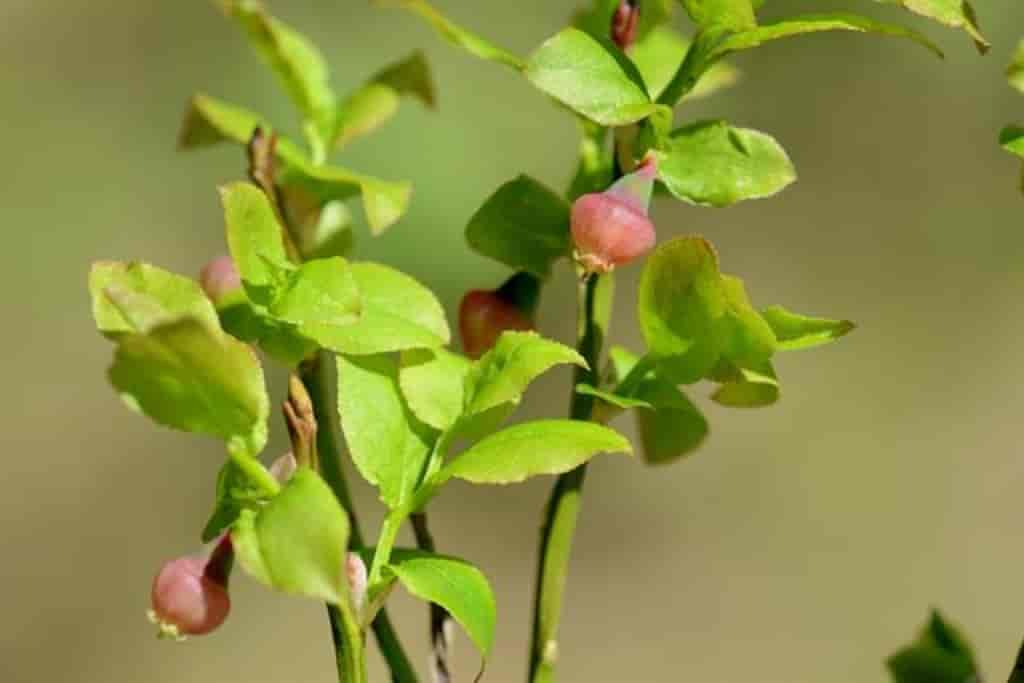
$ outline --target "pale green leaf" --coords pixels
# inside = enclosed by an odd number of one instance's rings
[[[404,397],[414,414],[423,422],[441,431],[449,429],[462,414],[464,403],[465,378],[471,367],[471,362],[461,355],[442,349],[419,349],[401,352],[399,380]]]
[[[736,32],[754,29],[757,25],[751,0],[680,0],[692,19],[699,27],[707,29],[717,29]]]
[[[794,313],[780,306],[772,306],[762,311],[762,316],[771,327],[777,339],[777,348],[781,350],[798,350],[830,343],[846,335],[855,328],[854,323],[846,320],[836,320],[810,317]]]
[[[269,471],[255,458],[247,456],[232,456],[227,459],[218,476],[216,490],[215,508],[202,533],[202,542],[209,543],[231,526],[245,509],[257,509],[265,504],[280,491],[280,485]]]
[[[672,194],[683,201],[703,206],[726,207],[741,201],[772,196],[796,180],[796,172],[787,154],[772,137],[756,131],[733,127],[722,120],[697,123],[673,132],[663,149],[657,151],[660,178]]]
[[[339,356],[337,360],[338,376],[338,403],[342,427],[354,463],[366,480],[378,487],[381,500],[393,510],[407,502],[421,478],[436,435],[413,415],[400,391],[398,362],[391,356],[378,355],[354,357]]]
[[[642,76],[634,64],[613,45],[601,42],[579,29],[567,28],[543,44],[530,56],[525,69],[525,76],[539,89],[578,113],[595,122],[605,126],[621,126],[636,122],[651,115],[656,109],[646,91]]]
[[[965,0],[876,0],[888,4],[897,4],[912,12],[934,20],[947,26],[965,31],[974,41],[980,53],[985,54],[991,48],[991,43],[981,34],[975,12],[971,4]]]
[[[163,425],[176,429],[210,435],[227,440],[230,450],[256,455],[266,443],[269,402],[265,389],[263,371],[253,351],[246,345],[196,319],[184,318],[155,326],[142,334],[125,334],[121,335],[109,378],[128,406]]]
[[[548,420],[520,424],[488,436],[457,457],[437,474],[437,481],[442,482],[453,477],[480,484],[501,484],[518,483],[532,476],[564,473],[584,463],[599,453],[631,453],[630,443],[615,431],[594,423],[570,420]]]
[[[350,527],[347,516],[329,487],[315,472],[307,468],[300,468],[283,487],[280,493],[259,510],[243,509],[234,525],[231,536],[236,556],[244,570],[260,582],[285,593],[304,596],[338,604],[347,599],[348,589],[345,571],[345,563]]]
[[[416,551],[396,550],[392,555],[388,567],[411,594],[422,600],[442,606],[464,629],[485,659],[489,656],[493,643],[496,614],[495,598],[484,574],[471,564],[456,558]]]
[[[472,217],[466,229],[466,237],[470,246],[481,254],[496,260],[516,270],[526,270],[542,278],[549,277],[553,262],[570,254],[570,208],[566,201],[537,181],[525,175],[507,183],[497,190]]]
[[[241,276],[245,290],[250,300],[261,306],[269,306],[284,283],[287,272],[291,267],[284,246],[282,229],[272,205],[263,190],[255,185],[245,182],[236,182],[221,188],[221,197],[224,210],[228,244],[231,255]]]
[[[154,325],[181,317],[190,317],[202,322],[215,331],[219,327],[217,312],[196,281],[141,262],[124,263],[111,261],[102,261],[93,264],[89,277],[89,284],[94,318],[99,331],[111,337],[130,332],[144,332]]]

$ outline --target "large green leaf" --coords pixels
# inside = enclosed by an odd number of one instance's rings
[[[734,127],[723,121],[698,122],[673,132],[663,148],[657,151],[660,178],[672,194],[683,201],[703,206],[726,207],[741,201],[772,196],[796,180],[796,172],[784,149],[772,137],[756,131]]]
[[[472,217],[466,229],[466,237],[470,246],[478,252],[517,270],[526,270],[542,278],[549,277],[553,262],[570,254],[570,208],[565,200],[534,179],[524,175],[501,186]]]
[[[888,4],[897,4],[912,12],[929,18],[953,28],[962,29],[973,39],[979,51],[983,54],[987,52],[991,45],[980,32],[975,12],[971,4],[965,0],[876,0]]]
[[[514,55],[462,27],[444,16],[426,0],[375,0],[381,4],[395,4],[425,19],[449,43],[464,50],[478,58],[506,65],[515,69],[520,69],[524,66],[522,60]]]
[[[851,332],[855,327],[854,323],[846,320],[836,320],[810,317],[794,313],[780,306],[772,306],[762,311],[762,316],[771,327],[777,340],[777,348],[781,350],[798,350],[831,343]]]
[[[489,656],[493,643],[496,614],[496,607],[493,593],[483,573],[471,564],[456,558],[416,551],[396,550],[392,555],[388,567],[410,593],[419,599],[440,605],[461,625],[485,659]]]
[[[257,580],[282,592],[314,598],[340,605],[347,598],[348,590],[345,572],[345,560],[350,528],[348,518],[330,488],[314,471],[304,467],[297,471],[278,494],[259,510],[244,509],[234,525],[231,536],[237,558],[244,569]]]
[[[597,40],[585,32],[575,28],[567,28],[543,44],[529,57],[524,74],[539,89],[590,120],[605,126],[621,126],[636,122],[651,115],[657,108],[650,100],[641,75],[634,64],[614,46]]]
[[[671,26],[659,26],[635,43],[629,54],[640,71],[652,99],[660,97],[681,65],[691,45],[690,41]],[[724,61],[720,61],[711,66],[685,98],[692,100],[709,96],[736,83],[739,78],[738,70]]]
[[[93,263],[89,277],[93,314],[98,330],[114,339],[122,333],[144,332],[154,325],[181,317],[190,317],[204,323],[211,329],[219,329],[217,312],[196,281],[141,262],[124,263],[111,261]]]
[[[163,425],[180,430],[205,434],[225,439],[232,451],[256,455],[266,443],[269,402],[265,389],[262,369],[256,356],[248,346],[194,318],[183,318],[154,326],[142,334],[125,333],[121,336],[109,378],[127,405]]]
[[[692,20],[699,26],[706,29],[717,29],[729,31],[745,31],[754,29],[757,25],[751,0],[681,0]]]
[[[428,64],[423,53],[417,51],[408,57],[382,70],[369,79],[366,83],[338,104],[331,138],[336,146],[342,147],[358,137],[370,134],[395,115],[402,95],[409,95],[421,100],[428,107],[435,107],[435,92]]]
[[[886,663],[894,683],[973,683],[981,680],[971,647],[955,627],[946,621],[938,611],[933,611],[930,620],[925,626],[916,642],[892,655]]]
[[[533,332],[517,332],[507,331],[502,334],[493,348],[475,362],[467,375],[465,393],[465,414],[469,415],[481,413],[506,404],[517,404],[530,383],[549,369],[560,364],[574,364],[586,368],[586,362],[578,352],[566,346],[544,338]]]
[[[295,104],[307,119],[322,125],[333,110],[335,96],[329,84],[329,73],[327,65],[319,50],[310,41],[290,27],[269,15],[260,2],[253,0],[219,0],[226,14],[236,20],[245,32],[255,50],[274,72]]]
[[[349,269],[356,282],[362,307],[359,319],[355,324],[345,326],[308,324],[303,326],[303,332],[318,341],[325,347],[340,353],[355,355],[376,354],[418,348],[434,348],[445,346],[450,340],[450,332],[444,310],[432,292],[412,278],[398,271],[376,263],[350,263]]]
[[[417,349],[401,353],[399,379],[403,394],[411,410],[423,422],[441,431],[449,429],[462,414],[464,405],[465,379],[472,365],[464,356],[440,348],[436,349]]]
[[[353,461],[365,479],[378,487],[381,500],[393,509],[407,502],[421,477],[435,437],[428,427],[417,420],[405,402],[400,389],[398,364],[394,357],[383,355],[353,357],[338,356],[338,403],[342,427]]]
[[[615,431],[594,423],[570,420],[548,420],[519,424],[486,437],[440,470],[436,480],[442,482],[453,477],[480,484],[505,484],[521,482],[532,476],[564,473],[584,463],[599,453],[631,453],[630,443]]]
[[[202,533],[202,542],[209,543],[235,522],[243,510],[248,509],[256,510],[264,505],[280,491],[280,485],[269,471],[255,458],[248,456],[232,456],[227,459],[218,476],[216,490],[215,508]]]

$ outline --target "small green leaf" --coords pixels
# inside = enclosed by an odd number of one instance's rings
[[[295,366],[316,350],[318,345],[301,334],[297,325],[276,320],[270,316],[266,308],[255,305],[246,296],[245,291],[238,291],[218,301],[218,315],[225,331],[242,341],[257,345],[269,355],[280,362],[290,366]]]
[[[464,404],[464,386],[466,377],[472,365],[470,361],[461,355],[442,349],[418,349],[402,352],[400,362],[400,385],[405,398],[414,414],[423,422],[441,431],[445,431],[455,424],[462,413]]]
[[[980,53],[985,54],[990,49],[991,45],[980,32],[975,12],[971,4],[965,0],[876,0],[888,4],[897,4],[912,12],[931,19],[950,27],[964,30],[974,41]]]
[[[144,332],[153,325],[180,317],[191,317],[204,323],[212,329],[218,329],[219,325],[215,309],[196,281],[144,263],[136,262],[125,263],[108,261],[94,263],[89,276],[89,287],[92,298],[93,315],[98,329],[104,334],[113,338],[123,333]]]
[[[353,461],[365,479],[379,488],[380,499],[393,510],[406,503],[420,480],[435,437],[430,428],[418,421],[404,401],[399,384],[399,369],[396,360],[389,356],[377,355],[354,357],[339,356],[337,360],[338,376],[338,403],[342,427]]]
[[[244,569],[257,580],[277,590],[340,604],[348,594],[345,572],[345,556],[350,530],[348,518],[330,488],[316,473],[307,468],[300,468],[278,494],[259,510],[247,509],[242,511],[234,526],[231,536],[237,558]]]
[[[624,396],[611,392],[597,389],[590,385],[586,384],[578,384],[575,388],[576,393],[594,397],[616,408],[624,410],[635,408],[652,408],[653,406],[645,400],[637,398]]]
[[[754,29],[757,25],[751,0],[681,0],[692,20],[701,28],[726,30],[735,32]]]
[[[488,436],[457,457],[437,474],[437,482],[443,482],[453,477],[480,484],[501,484],[518,483],[532,476],[564,473],[584,463],[599,453],[631,453],[630,443],[615,431],[594,423],[570,420],[549,420],[520,424]]]
[[[676,30],[668,26],[659,26],[635,43],[629,54],[642,74],[652,99],[657,99],[663,93],[682,63],[692,44]],[[714,64],[702,77],[694,88],[687,94],[686,99],[692,100],[709,96],[736,83],[740,79],[738,70],[725,62],[721,61]]]
[[[739,408],[753,408],[771,406],[779,400],[780,389],[774,368],[769,361],[764,361],[751,368],[738,366],[728,361],[723,361],[710,377],[721,385],[710,398],[723,406]]]
[[[777,348],[781,350],[798,350],[830,343],[846,335],[855,328],[854,323],[844,320],[835,320],[809,317],[794,313],[780,306],[772,306],[762,311],[762,316],[771,327],[777,339]]]
[[[271,129],[269,125],[260,115],[201,94],[195,96],[190,101],[179,136],[179,146],[183,149],[197,148],[215,145],[225,141],[231,141],[245,145],[257,128]]]
[[[916,642],[892,655],[886,663],[894,683],[970,683],[981,680],[971,646],[955,627],[947,622],[938,611],[934,611]]]
[[[270,310],[276,319],[291,323],[316,326],[321,325],[348,325],[358,321],[361,309],[360,295],[355,279],[345,259],[335,258],[308,261],[297,269],[289,272],[287,281],[283,283],[270,305]]]
[[[651,115],[656,109],[645,89],[643,77],[632,62],[615,47],[599,41],[579,29],[568,28],[541,45],[530,57],[525,68],[525,76],[539,89],[590,120],[605,126],[621,126],[636,122]]]
[[[303,326],[303,333],[321,343],[324,347],[340,353],[355,355],[366,355],[420,348],[434,348],[445,346],[450,340],[450,332],[444,310],[432,292],[412,278],[398,271],[376,263],[350,263],[349,269],[356,282],[362,306],[361,316],[355,324],[345,326],[308,324]]]
[[[389,568],[409,592],[419,599],[440,605],[461,625],[486,660],[492,649],[496,619],[496,607],[493,593],[486,578],[480,570],[465,561],[456,558],[416,551],[397,550],[392,554]]]
[[[404,95],[409,95],[421,100],[427,107],[434,107],[436,95],[428,64],[423,53],[416,51],[407,58],[380,71],[338,105],[334,121],[332,139],[336,147],[342,147],[358,137],[370,134],[394,116],[398,109],[400,98]]]
[[[763,198],[774,195],[796,180],[796,172],[787,154],[772,137],[756,131],[733,127],[722,120],[697,123],[673,132],[664,149],[658,151],[659,177],[674,196],[689,203],[705,206],[725,207],[744,200]]]
[[[523,68],[522,60],[509,52],[495,45],[448,19],[425,0],[376,0],[382,4],[395,4],[425,19],[449,43],[464,50],[478,58],[506,65],[517,70]]]
[[[465,403],[464,414],[469,415],[481,413],[506,404],[517,405],[530,382],[549,369],[560,364],[574,364],[586,368],[586,362],[578,352],[566,346],[544,338],[533,332],[508,332],[503,333],[493,348],[473,364],[466,378]]]
[[[1024,93],[1024,40],[1022,40],[1017,47],[1011,62],[1007,69],[1007,76],[1011,85],[1020,92]]]
[[[184,318],[155,326],[143,334],[124,334],[120,339],[114,362],[109,372],[110,380],[128,406],[165,426],[180,430],[205,434],[225,439],[232,451],[256,455],[266,443],[269,402],[265,389],[262,368],[250,347],[216,330],[212,330],[201,320]]]
[[[308,120],[321,124],[333,109],[335,97],[329,84],[329,73],[325,60],[315,45],[292,28],[268,14],[262,4],[253,0],[220,0],[226,15],[236,20],[245,32],[255,50],[274,72],[295,104]]]
[[[305,259],[319,259],[335,257],[347,257],[354,247],[353,217],[351,211],[343,201],[337,200],[323,202],[299,187],[293,186],[284,186],[280,188],[285,207],[285,215],[289,216],[293,229],[293,234],[300,252]]]
[[[1000,145],[1007,151],[1017,156],[1024,158],[1024,126],[1014,125],[1010,125],[1002,130],[1000,136]]]
[[[282,229],[272,206],[264,191],[248,182],[235,182],[221,189],[229,250],[241,276],[245,290],[250,300],[261,306],[270,306],[283,284],[287,273],[291,267],[284,247]]]
[[[236,521],[243,509],[255,510],[264,505],[279,492],[281,487],[270,472],[256,459],[248,456],[228,457],[217,478],[215,508],[202,534],[202,542],[207,543],[216,538]]]
[[[466,229],[466,237],[470,246],[478,252],[517,270],[526,270],[542,278],[549,277],[553,262],[570,254],[570,208],[566,201],[540,183],[525,175],[507,183],[497,190],[472,217]]]

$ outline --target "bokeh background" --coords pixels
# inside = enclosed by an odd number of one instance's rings
[[[667,202],[656,209],[661,236],[704,233],[718,245],[725,270],[745,277],[756,303],[854,319],[857,333],[831,348],[779,358],[785,397],[774,409],[736,412],[706,403],[714,432],[701,452],[676,466],[652,470],[625,459],[600,460],[592,470],[572,571],[561,647],[563,681],[861,682],[886,680],[881,659],[912,636],[934,604],[967,630],[992,681],[1004,679],[1024,629],[1023,455],[1019,433],[1024,404],[1023,211],[1018,164],[995,145],[1000,126],[1024,115],[1024,100],[1006,86],[1002,71],[1024,26],[1020,0],[977,0],[977,9],[995,48],[981,59],[965,36],[863,0],[848,0],[843,6],[916,25],[948,50],[945,63],[900,40],[835,33],[780,42],[739,57],[742,86],[681,110],[686,118],[717,116],[776,135],[794,158],[802,180],[775,199],[716,211]],[[200,89],[291,122],[286,102],[236,30],[207,2],[3,0],[0,4],[0,211],[4,318],[0,357],[7,388],[0,402],[4,451],[0,521],[0,681],[328,683],[334,675],[322,607],[273,595],[238,579],[233,617],[218,635],[179,646],[157,641],[144,617],[151,574],[164,559],[193,550],[211,501],[221,451],[215,442],[158,429],[123,409],[103,379],[112,348],[93,331],[84,283],[90,260],[140,258],[189,274],[224,249],[215,185],[242,175],[237,148],[179,155],[173,144],[186,99]],[[438,114],[410,103],[380,135],[357,142],[339,159],[352,167],[416,183],[412,211],[389,235],[360,241],[359,254],[405,268],[437,291],[451,309],[466,288],[496,285],[506,273],[468,251],[461,232],[471,213],[496,186],[523,171],[560,187],[572,172],[575,132],[570,121],[514,74],[456,52],[410,16],[357,1],[276,0],[269,6],[323,45],[342,91],[415,47],[427,50],[441,91]],[[549,480],[512,488],[451,487],[431,509],[441,547],[481,564],[496,587],[500,611],[496,648],[486,681],[523,681],[536,534]],[[563,26],[573,2],[438,0],[440,8],[520,54]],[[540,318],[546,332],[568,340],[572,331],[572,277],[564,268],[546,294]],[[425,612],[401,594],[392,603],[417,662],[425,662]],[[532,391],[527,416],[562,412],[569,375],[555,373]],[[637,268],[621,275],[615,341],[638,347],[632,303]],[[365,525],[372,529],[381,511],[366,486],[355,484]],[[466,639],[459,640],[459,681],[471,680],[476,657]],[[805,10],[805,2],[773,0],[770,17]],[[283,449],[279,423],[272,451]],[[385,681],[375,658],[373,681]]]

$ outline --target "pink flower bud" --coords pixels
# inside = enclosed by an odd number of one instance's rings
[[[612,40],[624,51],[631,47],[635,41],[640,17],[640,11],[639,0],[620,0],[612,18],[611,29]]]
[[[514,303],[499,295],[499,291],[474,290],[467,293],[462,300],[459,313],[459,324],[463,347],[466,354],[475,359],[481,356],[493,347],[502,333],[509,330],[527,331],[535,328],[532,322]]]
[[[656,171],[656,159],[649,154],[634,172],[623,177],[604,192],[584,195],[572,205],[571,228],[576,250],[576,257],[587,273],[606,273],[641,256],[655,246],[656,236],[655,227],[647,215]]]
[[[270,466],[269,471],[271,474],[279,483],[284,484],[290,479],[297,469],[298,465],[295,457],[293,453],[289,451],[275,460]]]
[[[230,256],[220,256],[209,263],[202,269],[199,280],[201,287],[214,304],[218,302],[225,296],[241,288],[242,284],[239,272]]]
[[[346,556],[346,574],[353,606],[358,611],[362,610],[365,602],[367,590],[368,576],[367,569],[364,562],[358,554],[350,552]]]
[[[219,541],[210,555],[187,556],[173,560],[164,565],[155,578],[152,586],[149,619],[159,627],[161,636],[180,640],[187,636],[205,635],[219,627],[226,619],[230,610],[230,601],[227,586],[233,555],[230,537],[225,534]]]

